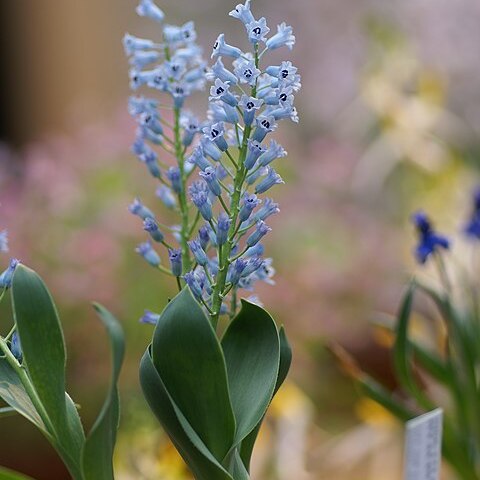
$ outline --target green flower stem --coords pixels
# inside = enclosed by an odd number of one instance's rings
[[[168,242],[164,241],[160,242],[168,249],[172,249],[173,248]]]
[[[173,151],[162,143],[162,144],[159,145],[160,147],[161,148],[168,153],[174,156],[175,156],[175,152]]]
[[[247,143],[251,133],[250,125],[245,131],[242,146],[240,150],[237,170],[234,181],[234,190],[231,198],[230,209],[230,213],[231,223],[228,234],[228,239],[221,251],[219,249],[219,267],[213,293],[211,321],[214,328],[217,328],[223,297],[222,293],[225,287],[228,270],[230,254],[234,245],[234,233],[237,227],[236,225],[238,216],[240,209],[240,205],[242,186],[246,176],[246,169],[244,165],[247,152]]]
[[[229,151],[230,150],[226,150],[225,152],[227,156],[230,160],[236,169],[238,170],[238,165],[237,163]]]
[[[223,198],[221,197],[223,196],[218,196],[219,200],[226,213],[230,216],[230,211]]]
[[[176,148],[176,141],[175,141],[164,135],[162,135],[163,140],[165,140],[172,146]]]
[[[168,121],[162,117],[159,119],[161,123],[169,128],[173,131],[174,131],[174,125],[172,124]]]
[[[189,228],[188,234],[188,238],[191,238],[196,227],[199,221],[200,221],[201,215],[199,211],[198,210],[195,218],[192,224]]]
[[[175,147],[175,154],[177,159],[181,177],[181,190],[178,194],[178,196],[182,220],[181,225],[181,245],[182,255],[183,273],[188,272],[191,268],[191,264],[190,251],[188,245],[190,226],[189,228],[190,223],[186,192],[187,182],[187,176],[185,170],[185,156],[181,138],[180,125],[180,108],[174,108],[174,125]]]
[[[222,160],[221,158],[219,161],[220,165],[224,168],[227,173],[227,174],[230,178],[234,179],[234,175],[230,170],[230,168],[226,165],[225,164]]]
[[[208,222],[210,226],[212,229],[212,230],[215,234],[216,236],[217,232],[216,227],[215,228],[215,223],[211,220]],[[218,247],[221,248],[221,246]]]
[[[174,122],[173,126],[174,140],[172,144],[175,150],[173,153],[176,157],[181,176],[181,191],[178,195],[181,217],[182,223],[181,221],[180,241],[182,253],[183,274],[189,271],[191,267],[191,261],[189,248],[187,243],[190,238],[190,224],[188,207],[186,195],[186,188],[188,177],[185,171],[185,154],[186,150],[183,148],[180,129],[180,116],[181,112],[180,108],[174,107]],[[171,58],[171,53],[167,44],[164,49],[165,57],[168,62]]]
[[[242,192],[242,188],[247,175],[247,170],[244,164],[246,159],[248,147],[248,141],[252,132],[252,125],[245,126],[242,144],[239,153],[238,162],[233,161],[236,166],[236,172],[234,180],[234,189],[231,197],[230,208],[230,216],[231,222],[227,238],[229,239],[218,252],[219,266],[218,272],[215,283],[213,287],[211,322],[215,330],[218,324],[222,302],[225,295],[224,291],[228,272],[228,268],[232,261],[230,258],[231,252],[235,244],[235,234],[238,229],[237,222],[240,209],[240,204]],[[257,69],[259,64],[258,45],[255,45],[255,62]],[[256,84],[251,90],[251,96],[256,98],[257,90]],[[228,151],[227,155],[230,156]]]
[[[213,285],[214,282],[210,273],[208,267],[204,266],[202,267],[205,274],[210,285]],[[195,268],[197,265],[199,264],[195,264]],[[195,269],[194,267],[193,270]]]
[[[235,261],[240,258],[248,251],[249,247],[247,246],[245,249],[235,256],[230,260],[231,263]]]
[[[173,276],[172,272],[168,269],[165,267],[161,265],[159,265],[155,268],[157,268],[163,273],[170,276]]]
[[[239,128],[238,124],[235,124],[235,131],[237,142],[237,144],[240,144],[240,141]],[[241,118],[243,115],[243,113],[239,107],[237,105],[237,110],[239,110]]]
[[[230,194],[230,190],[229,189],[225,184],[223,181],[218,179],[218,182],[223,189],[227,194]]]

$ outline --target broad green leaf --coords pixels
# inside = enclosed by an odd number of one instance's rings
[[[84,435],[76,410],[71,408],[65,392],[65,370],[66,356],[64,339],[62,330],[54,303],[46,286],[37,274],[23,265],[19,265],[16,270],[12,285],[12,300],[14,317],[22,347],[23,359],[34,388],[45,412],[39,412],[47,429],[56,439],[55,445],[72,475],[81,478],[80,456],[84,441]]]
[[[18,472],[13,471],[2,467],[0,467],[0,480],[33,480],[32,478]]]
[[[292,351],[285,333],[284,327],[282,326],[279,331],[280,347],[280,358],[279,371],[274,391],[274,395],[276,394],[286,378],[291,365],[292,357]],[[248,472],[250,469],[250,463],[254,445],[261,427],[263,421],[263,417],[250,434],[242,441],[240,449],[240,455],[243,463]]]
[[[8,364],[7,360],[2,358],[0,361],[0,397],[9,405],[35,425],[45,433],[47,433],[46,428],[42,420],[38,414],[23,386],[14,369]]]
[[[191,470],[197,480],[232,480],[232,478],[208,450],[204,443],[197,437],[195,445],[191,438],[193,427],[187,426],[188,422],[182,415],[182,424],[177,414],[180,410],[170,396],[153,364],[149,350],[147,350],[142,358],[140,368],[140,381],[144,395],[151,409],[158,419],[169,436],[176,448]],[[188,435],[185,428],[187,427]]]
[[[227,328],[221,343],[226,362],[231,401],[236,421],[236,431],[234,446],[238,445],[255,427],[263,417],[273,395],[278,375],[280,356],[280,343],[277,328],[271,316],[262,308],[252,303],[242,300],[242,307],[239,313]]]
[[[217,337],[208,319],[188,288],[184,288],[166,307],[155,328],[152,345],[152,361],[168,392],[193,429],[218,461],[222,461],[232,445],[235,432],[235,421],[229,395],[225,362]]]
[[[107,331],[111,343],[112,359],[112,374],[110,386],[106,399],[100,413],[87,438],[83,455],[84,474],[86,480],[113,480],[114,476],[113,471],[112,459],[120,415],[119,396],[117,384],[124,356],[125,344],[123,331],[117,320],[102,306],[98,304],[93,304]]]
[[[65,370],[66,354],[63,334],[53,301],[44,283],[36,273],[22,265],[17,268],[13,281],[12,297],[15,320],[22,347],[24,362],[26,364],[29,375],[36,389],[37,394],[54,426],[64,424],[66,416],[65,391]]]

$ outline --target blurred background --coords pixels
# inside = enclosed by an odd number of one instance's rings
[[[252,0],[255,16],[266,16],[270,27],[285,20],[294,27],[298,45],[288,56],[301,70],[303,87],[297,101],[301,124],[280,128],[279,139],[290,154],[278,169],[287,182],[273,193],[283,211],[270,221],[274,231],[266,243],[277,270],[275,287],[265,286],[259,293],[265,305],[286,328],[294,346],[294,363],[288,383],[275,401],[254,457],[255,478],[263,480],[299,479],[374,480],[401,479],[403,429],[383,410],[361,398],[327,353],[324,345],[335,340],[350,350],[368,372],[394,389],[387,339],[377,334],[369,324],[379,312],[395,313],[407,277],[416,269],[410,257],[414,238],[408,215],[420,206],[433,214],[440,231],[457,232],[468,212],[468,195],[479,181],[480,79],[480,3],[476,0]],[[128,149],[134,138],[134,124],[127,116],[128,66],[120,43],[125,31],[143,37],[156,37],[155,25],[134,15],[136,0],[1,0],[0,9],[2,74],[0,78],[0,228],[9,228],[11,252],[40,273],[52,290],[65,326],[69,353],[69,388],[87,425],[91,424],[103,400],[109,371],[107,342],[88,302],[101,301],[122,320],[128,339],[128,355],[122,378],[123,412],[117,459],[117,479],[190,479],[143,402],[137,379],[137,365],[151,334],[150,327],[137,323],[144,309],[161,310],[174,286],[145,265],[133,250],[144,234],[126,209],[134,195],[153,203],[153,183]],[[7,418],[0,425],[0,464],[21,470],[39,480],[69,479],[52,450],[31,425],[19,418]],[[208,53],[219,32],[226,32],[230,43],[244,45],[243,26],[226,15],[237,3],[217,0],[159,0],[171,24],[195,19],[200,42]],[[201,117],[205,103],[199,94],[194,102]],[[6,329],[7,312],[3,309],[0,328]]]

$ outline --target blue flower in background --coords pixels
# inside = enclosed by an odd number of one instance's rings
[[[472,211],[470,218],[468,222],[464,228],[464,232],[468,237],[476,239],[480,239],[480,187],[477,187],[473,193],[472,200],[473,200]]]
[[[436,252],[439,248],[444,249],[448,249],[450,246],[450,242],[447,237],[438,234],[433,230],[432,225],[427,215],[424,212],[420,211],[412,215],[412,221],[416,228],[419,237],[419,241],[414,251],[416,259],[420,264],[424,264],[430,255]]]

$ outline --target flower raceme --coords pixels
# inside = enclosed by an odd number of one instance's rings
[[[155,325],[152,341],[140,363],[140,383],[148,403],[197,480],[244,480],[249,478],[250,460],[256,436],[271,400],[287,375],[291,360],[291,351],[283,328],[279,328],[254,295],[248,295],[247,301],[238,301],[259,282],[273,283],[272,260],[264,257],[263,238],[271,231],[267,218],[280,211],[277,203],[263,195],[284,181],[271,165],[287,153],[271,136],[283,120],[298,121],[293,98],[300,87],[300,76],[289,60],[267,67],[262,62],[268,52],[284,46],[291,49],[295,40],[291,27],[281,23],[272,35],[264,17],[256,19],[250,9],[250,0],[238,6],[229,14],[245,25],[247,49],[229,44],[224,34],[220,34],[212,46],[211,67],[203,59],[192,21],[178,27],[164,23],[164,13],[150,0],[142,0],[136,12],[161,24],[161,38],[157,41],[126,35],[124,43],[131,67],[130,76],[132,89],[157,91],[157,95],[135,96],[130,99],[129,110],[139,126],[132,150],[157,183],[156,196],[179,218],[174,226],[162,223],[154,208],[135,198],[129,209],[142,223],[149,240],[137,246],[137,252],[153,267],[175,279],[180,292],[168,304],[161,315],[146,309],[140,322]],[[202,89],[209,103],[206,115],[198,116],[187,109],[190,95]],[[216,329],[221,315],[228,316],[228,325],[220,337]]]
[[[213,64],[208,67],[197,41],[193,21],[177,27],[164,22],[165,13],[151,0],[141,0],[136,12],[159,23],[161,34],[158,41],[138,37],[128,34],[124,36],[124,47],[131,66],[130,83],[132,90],[148,89],[162,96],[131,96],[128,110],[137,122],[137,133],[132,150],[159,184],[156,193],[165,206],[179,214],[179,225],[169,227],[159,223],[152,210],[136,198],[128,209],[142,220],[144,229],[156,245],[166,248],[170,269],[161,265],[161,256],[149,241],[137,246],[137,252],[151,265],[175,277],[179,286],[187,284],[216,326],[220,314],[229,314],[232,319],[237,310],[239,290],[253,290],[257,281],[271,282],[271,259],[263,257],[264,248],[260,241],[272,229],[264,222],[269,216],[280,211],[277,204],[260,196],[284,181],[271,165],[275,160],[286,156],[286,151],[271,136],[281,121],[288,120],[299,122],[294,103],[294,96],[301,86],[298,70],[288,59],[276,65],[265,66],[263,60],[269,51],[285,47],[291,50],[296,42],[292,28],[285,23],[278,25],[275,32],[270,29],[264,17],[256,19],[251,11],[250,0],[238,5],[230,12],[230,16],[241,21],[245,28],[247,50],[229,44],[223,32],[213,44],[211,55]],[[186,108],[187,99],[195,92],[204,91],[208,81],[209,106],[205,120],[201,121]],[[141,318],[147,323],[155,322],[156,314],[150,312]]]

